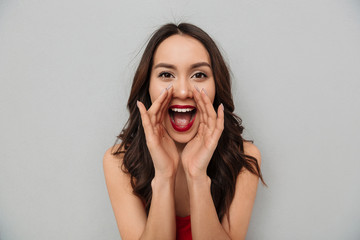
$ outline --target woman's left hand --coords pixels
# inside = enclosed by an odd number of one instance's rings
[[[197,117],[200,117],[200,121],[198,131],[194,138],[186,145],[181,155],[181,160],[186,174],[191,177],[197,177],[206,175],[207,168],[209,163],[216,148],[224,127],[224,108],[222,104],[220,104],[216,113],[212,103],[204,89],[201,92],[194,89],[193,92],[195,101],[197,105]]]

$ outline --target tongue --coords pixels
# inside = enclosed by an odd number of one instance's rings
[[[180,127],[184,127],[188,125],[190,121],[191,117],[191,113],[189,112],[174,112],[174,114],[173,115],[175,124]]]

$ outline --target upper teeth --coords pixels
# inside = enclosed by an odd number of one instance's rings
[[[179,112],[189,112],[193,110],[192,108],[171,108],[172,111]]]

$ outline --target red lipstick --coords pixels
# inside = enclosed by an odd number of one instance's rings
[[[174,129],[179,132],[184,132],[189,130],[192,126],[195,120],[196,116],[196,109],[194,106],[188,105],[171,105],[169,108],[169,113],[170,121]],[[174,115],[177,113],[175,112],[182,113],[187,113],[191,114],[190,121],[185,125],[177,125],[175,122]],[[195,109],[195,113],[194,111]]]

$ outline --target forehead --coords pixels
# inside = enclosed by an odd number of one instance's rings
[[[166,39],[160,44],[155,52],[154,57],[154,65],[161,62],[176,64],[187,64],[187,63],[191,64],[197,62],[208,62],[210,65],[210,57],[208,52],[201,42],[194,38],[190,36],[186,35],[181,35],[177,34],[171,36]]]

